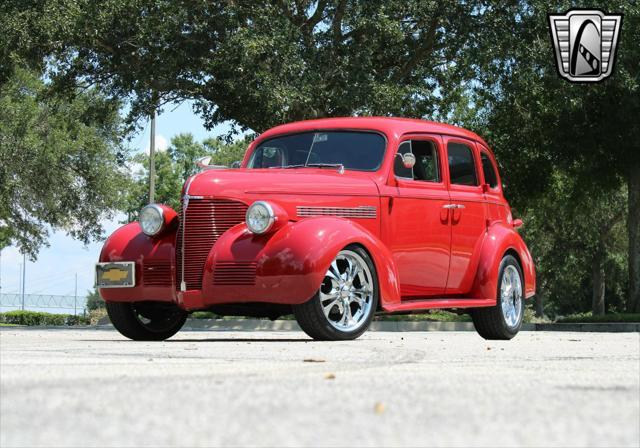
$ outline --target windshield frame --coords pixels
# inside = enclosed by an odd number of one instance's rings
[[[387,154],[388,146],[388,140],[386,134],[378,130],[370,129],[348,128],[317,128],[313,129],[277,134],[261,140],[259,139],[255,140],[252,150],[246,157],[246,162],[243,168],[250,170],[267,169],[273,170],[276,169],[286,169],[287,166],[266,168],[255,168],[249,166],[252,161],[254,155],[260,146],[272,140],[284,137],[295,135],[313,133],[336,132],[367,133],[371,133],[379,135],[384,140],[384,146],[379,163],[375,169],[366,170],[349,168],[344,165],[344,171],[350,171],[362,173],[377,173],[384,166]],[[318,167],[309,166],[307,167],[299,167],[302,169],[306,168],[319,169],[323,169]]]

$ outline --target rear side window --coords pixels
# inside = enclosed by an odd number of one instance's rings
[[[481,152],[481,159],[485,181],[491,188],[495,188],[498,184],[497,177],[493,164],[489,156],[485,152]]]
[[[473,186],[477,186],[478,182],[472,149],[464,144],[454,142],[450,142],[448,145],[448,159],[451,184]]]

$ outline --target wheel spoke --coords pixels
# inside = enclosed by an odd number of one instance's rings
[[[338,299],[335,299],[328,304],[329,305],[323,306],[324,313],[327,318],[329,318],[329,315],[334,306],[338,303]]]
[[[346,327],[350,325],[353,319],[350,306],[348,306],[350,305],[344,306],[344,313],[340,323],[342,326]]]
[[[332,289],[330,293],[327,294],[320,291],[320,298],[321,302],[324,302],[328,300],[334,300],[338,298],[338,294],[336,290]]]
[[[342,278],[336,261],[335,259],[331,264],[328,271],[327,270],[326,276],[338,282],[343,279]]]

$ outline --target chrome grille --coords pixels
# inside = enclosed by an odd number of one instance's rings
[[[297,206],[297,213],[298,217],[327,216],[332,216],[350,218],[375,219],[377,214],[377,210],[375,206],[342,207],[329,207],[307,206]]]
[[[222,199],[196,199],[190,198],[186,210],[180,215],[184,217],[180,225],[176,247],[176,285],[180,286],[182,271],[182,250],[184,250],[184,280],[186,284],[186,289],[201,289],[203,270],[209,253],[212,247],[221,235],[232,227],[244,221],[247,208],[246,204],[238,201]]]

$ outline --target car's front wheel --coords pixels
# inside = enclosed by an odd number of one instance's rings
[[[513,256],[507,255],[502,259],[499,269],[497,296],[497,304],[492,307],[474,309],[471,313],[474,325],[477,331],[483,338],[491,340],[505,340],[512,339],[521,328],[524,314],[524,284],[522,271],[518,262]]]
[[[107,302],[106,307],[109,318],[116,329],[124,336],[132,340],[145,341],[155,341],[168,339],[179,331],[185,323],[187,316],[186,312],[173,304],[157,302],[118,303],[114,302]]]
[[[352,340],[364,333],[371,323],[377,307],[379,293],[377,276],[374,265],[366,251],[359,246],[351,245],[340,251],[329,267],[319,290],[310,300],[293,308],[294,314],[299,325],[309,336],[317,340]]]

